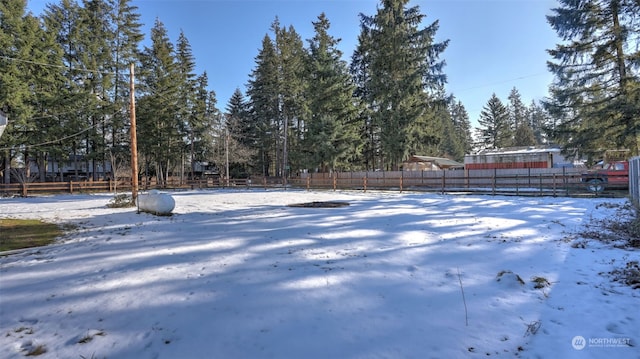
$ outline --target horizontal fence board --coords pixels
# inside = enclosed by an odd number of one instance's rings
[[[375,171],[316,173],[305,173],[285,180],[281,177],[256,177],[248,179],[237,179],[207,178],[196,180],[188,180],[178,177],[171,177],[163,186],[154,181],[143,178],[138,182],[140,191],[155,189],[205,189],[228,188],[281,188],[292,187],[308,189],[342,190],[361,190],[376,189],[383,190],[449,192],[472,192],[498,194],[505,193],[512,194],[565,195],[587,193],[586,184],[581,182],[581,169],[565,168],[556,168],[544,169],[533,168],[529,169],[466,170],[461,169],[426,171]],[[23,184],[0,184],[0,195],[32,195],[54,193],[121,192],[131,191],[130,178],[119,178],[118,181],[98,181],[27,183]]]

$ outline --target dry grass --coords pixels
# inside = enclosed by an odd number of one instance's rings
[[[63,234],[63,230],[54,224],[43,222],[39,220],[9,219],[0,219],[0,251],[4,251],[27,248],[47,245],[53,243],[55,239]]]

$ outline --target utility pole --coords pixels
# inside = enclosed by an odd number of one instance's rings
[[[130,124],[131,144],[131,156],[132,178],[132,199],[135,204],[137,199],[138,193],[138,169],[137,146],[136,118],[135,111],[135,97],[134,74],[134,65],[132,62],[130,65],[130,118],[131,126]]]

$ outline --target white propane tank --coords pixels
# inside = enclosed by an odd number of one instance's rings
[[[151,213],[158,215],[170,215],[172,211],[175,207],[175,201],[169,194],[161,193],[157,190],[152,190],[145,194],[139,194],[137,198],[138,210]]]

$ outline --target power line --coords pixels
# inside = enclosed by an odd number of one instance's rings
[[[108,75],[116,75],[116,72],[106,71],[91,69],[73,68],[66,66],[40,62],[33,61],[16,58],[0,55],[0,58],[7,60],[26,63],[43,66],[66,69],[66,70],[82,72],[93,73],[98,73]]]
[[[540,73],[532,74],[504,80],[502,80],[494,82],[476,86],[466,88],[455,91],[458,92],[462,92],[477,89],[486,87],[496,85],[512,82],[518,80],[526,79],[528,78],[540,76],[548,74],[548,72],[542,72]]]
[[[43,146],[60,142],[80,135],[92,129],[96,128],[106,122],[106,118],[91,126],[73,134],[62,137],[57,139],[36,144],[21,146],[27,148],[33,148]],[[40,117],[35,117],[28,120],[45,118],[50,117],[55,117],[66,114],[71,113],[77,111],[73,111],[69,112],[63,113],[62,114],[42,116]],[[15,147],[6,147],[4,148],[0,148],[0,151],[11,150]]]

